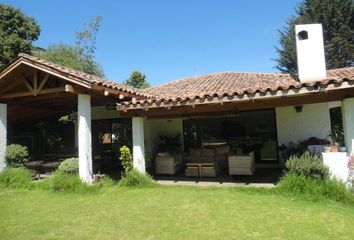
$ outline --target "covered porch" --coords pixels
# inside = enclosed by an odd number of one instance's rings
[[[98,153],[99,149],[95,149],[92,138],[92,128],[97,128],[92,118],[100,114],[94,109],[108,109],[106,116],[116,119],[120,117],[114,106],[118,102],[135,98],[141,98],[133,90],[112,82],[68,68],[26,55],[21,55],[0,73],[0,171],[6,167],[5,154],[7,145],[15,143],[27,146],[32,161],[54,164],[53,160],[59,162],[66,158],[75,157],[79,158],[79,173],[82,180],[89,183],[93,181],[93,176],[97,171],[97,167],[100,163],[101,152]],[[50,151],[47,142],[51,140],[47,132],[46,139],[39,135],[44,128],[48,132],[49,127],[56,128],[55,132],[63,141],[52,144]],[[69,123],[58,126],[58,119],[64,116]],[[67,120],[74,117],[74,121]]]
[[[144,164],[149,167],[157,180],[171,183],[186,182],[193,182],[197,183],[212,182],[217,184],[230,183],[237,183],[246,184],[267,182],[276,183],[281,175],[287,156],[284,156],[281,146],[299,142],[304,142],[310,139],[316,138],[316,144],[309,141],[307,145],[329,145],[329,143],[319,143],[319,140],[330,140],[329,135],[333,128],[333,120],[331,116],[333,112],[339,113],[344,135],[344,140],[343,144],[346,148],[346,157],[352,152],[352,139],[354,139],[354,121],[353,117],[354,107],[354,92],[353,83],[345,79],[341,81],[328,81],[321,83],[271,91],[251,93],[231,96],[206,96],[194,99],[145,100],[119,105],[122,116],[132,117],[139,120],[145,141],[138,144],[146,152],[145,156],[153,155],[153,158],[145,158],[140,165]],[[188,156],[197,149],[202,149],[196,156],[203,155],[203,150],[221,146],[221,145],[229,147],[225,157],[226,166],[220,168],[217,153],[211,153],[212,162],[217,162],[218,171],[210,170],[214,167],[205,165],[210,171],[204,175],[200,173],[202,166],[198,160],[191,161],[196,164],[195,172],[199,167],[199,175],[187,174],[187,165],[191,162]],[[233,175],[230,174],[230,156],[240,157],[249,155],[252,151],[254,155],[254,170],[252,174],[239,172]],[[173,148],[167,157],[165,153],[160,154],[162,165],[158,166],[161,141],[161,137],[173,138],[179,135],[180,149],[176,152]]]

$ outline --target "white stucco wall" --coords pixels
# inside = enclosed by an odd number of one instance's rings
[[[0,104],[0,172],[6,168],[6,162],[5,157],[7,141],[7,105],[5,104]]]
[[[353,147],[354,141],[354,98],[347,98],[342,101],[342,109],[343,123],[343,127],[345,139],[345,143],[348,149],[349,153],[353,153],[351,152],[354,151]]]
[[[133,117],[132,120],[132,125],[133,155],[133,165],[135,169],[142,173],[145,173],[146,169],[145,164],[145,151],[144,122],[144,118],[140,117]]]
[[[91,183],[93,179],[92,164],[92,148],[91,125],[91,99],[90,95],[82,94],[78,94],[78,134],[79,156],[79,173],[81,180],[87,183]]]
[[[146,120],[145,123],[145,135],[146,147],[146,151],[153,152],[157,149],[159,142],[159,136],[168,136],[172,137],[178,135],[176,134],[180,134],[181,151],[183,151],[183,120],[181,119],[168,119],[170,120],[163,119],[159,120],[161,119],[156,120],[152,119],[150,120]]]
[[[305,140],[311,137],[327,138],[331,128],[330,123],[329,107],[329,103],[320,103],[318,104],[311,104],[303,105],[302,112],[296,112],[293,106],[276,108],[276,115],[278,138],[278,145],[287,144],[291,141],[294,142]]]

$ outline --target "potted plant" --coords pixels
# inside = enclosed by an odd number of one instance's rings
[[[344,136],[343,131],[338,128],[333,128],[331,132],[329,133],[329,137],[330,137],[332,141],[331,152],[338,152],[340,146],[342,146],[343,148],[344,142]]]

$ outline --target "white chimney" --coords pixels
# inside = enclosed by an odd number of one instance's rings
[[[295,25],[297,60],[299,78],[300,82],[304,83],[305,82],[322,80],[326,78],[326,69],[324,47],[322,24],[306,24],[302,25]]]

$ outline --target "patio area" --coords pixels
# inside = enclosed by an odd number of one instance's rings
[[[283,173],[283,170],[280,168],[256,168],[254,175],[239,175],[233,176],[229,175],[227,171],[221,171],[217,177],[186,177],[183,171],[175,175],[154,175],[154,178],[158,183],[166,185],[181,185],[204,186],[216,186],[225,187],[230,186],[269,187],[273,187],[276,185]]]

